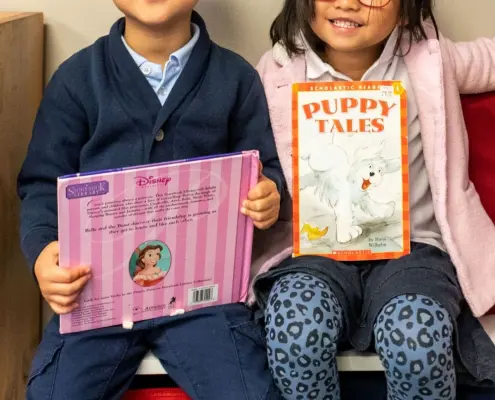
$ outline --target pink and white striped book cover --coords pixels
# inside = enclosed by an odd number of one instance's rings
[[[58,195],[60,267],[91,265],[93,276],[81,294],[78,309],[60,318],[60,333],[69,333],[112,326],[170,315],[181,310],[188,311],[203,307],[243,301],[247,298],[253,231],[253,223],[239,212],[240,207],[250,188],[257,182],[259,170],[259,158],[257,150],[241,153],[62,177],[58,181]]]

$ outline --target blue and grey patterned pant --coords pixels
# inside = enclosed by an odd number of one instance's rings
[[[271,291],[266,312],[266,325],[270,368],[276,384],[286,399],[291,400],[301,399],[336,400],[340,399],[339,381],[336,363],[337,343],[344,333],[343,309],[328,285],[324,281],[307,274],[298,273],[285,276],[278,280]],[[456,380],[453,357],[453,326],[447,311],[438,303],[427,297],[411,294],[394,298],[383,307],[375,322],[374,329],[375,345],[387,376],[389,400],[412,400],[455,399]]]

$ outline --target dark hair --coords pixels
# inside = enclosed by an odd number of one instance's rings
[[[159,257],[161,260],[161,251],[163,251],[163,246],[159,245],[148,245],[145,247],[139,252],[138,257],[135,264],[141,268],[145,267],[143,260],[143,259],[148,251],[153,250],[160,250]]]
[[[315,13],[314,4],[315,0],[285,0],[282,10],[271,25],[270,36],[273,45],[279,42],[283,44],[290,56],[302,53],[303,49],[298,44],[297,39],[300,33],[302,32],[307,42],[316,53],[321,54],[325,51],[326,44],[314,33],[310,26],[310,22],[314,17]],[[423,20],[429,18],[431,19],[434,25],[437,37],[438,37],[438,29],[436,21],[433,14],[433,0],[400,0],[400,22],[398,39],[395,48],[395,54],[399,50],[405,33],[409,36],[409,49],[414,41],[426,40],[427,36],[423,26]]]

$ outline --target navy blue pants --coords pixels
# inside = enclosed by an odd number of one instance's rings
[[[136,323],[132,330],[125,330],[120,326],[66,335],[59,335],[59,317],[54,317],[48,326],[33,362],[27,388],[27,400],[107,400],[120,399],[127,389],[143,358],[149,350],[153,351],[173,380],[184,389],[192,399],[245,400],[280,399],[268,368],[263,326],[255,320],[253,311],[241,303],[223,306],[206,308],[181,315]]]

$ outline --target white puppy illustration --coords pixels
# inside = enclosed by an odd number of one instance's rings
[[[357,206],[374,218],[388,218],[392,216],[395,210],[395,202],[381,203],[374,201],[369,195],[368,190],[381,184],[384,174],[392,173],[400,170],[401,163],[400,159],[385,160],[381,155],[384,145],[384,141],[377,146],[363,147],[356,150],[351,164],[349,161],[346,152],[340,147],[334,144],[313,147],[309,153],[302,154],[301,158],[307,161],[312,172],[300,177],[300,190],[310,187],[315,187],[315,193],[321,201],[333,208],[336,220],[337,241],[343,244],[348,242],[362,234],[362,228],[354,223],[353,206]]]

